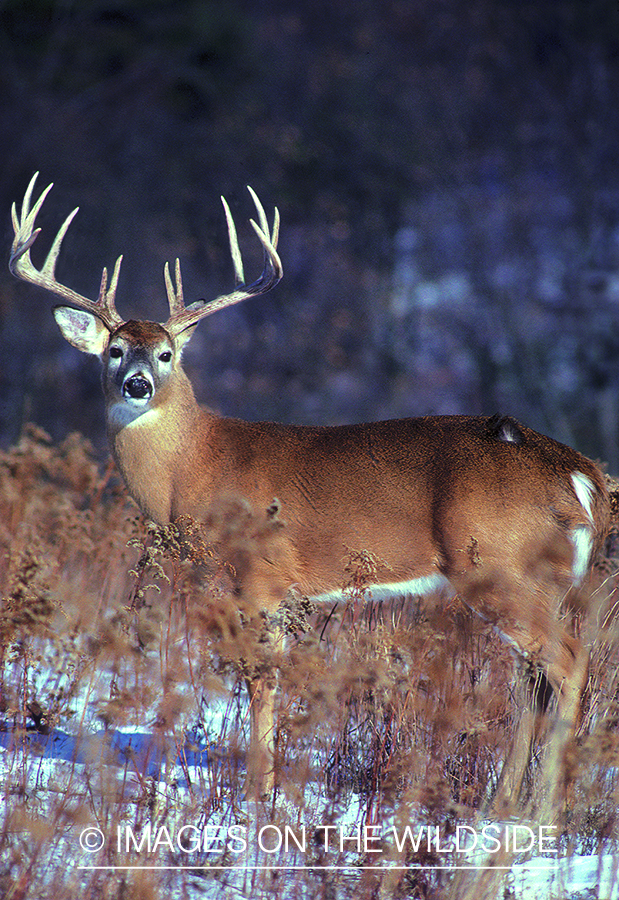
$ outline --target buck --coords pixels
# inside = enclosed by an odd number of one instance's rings
[[[55,267],[61,244],[77,209],[65,219],[40,270],[33,265],[29,252],[39,232],[34,223],[52,184],[32,203],[36,174],[27,188],[20,213],[13,204],[14,239],[10,259],[11,273],[62,298],[53,313],[64,337],[79,350],[101,358],[107,427],[112,453],[130,493],[146,516],[165,524],[186,517],[202,523],[218,500],[233,496],[245,499],[257,517],[268,518],[275,497],[284,524],[279,555],[259,558],[238,590],[268,615],[276,609],[287,587],[319,601],[341,598],[344,560],[350,548],[371,552],[378,565],[368,592],[373,599],[411,595],[460,595],[468,606],[495,627],[529,663],[543,672],[557,699],[556,720],[564,746],[575,728],[588,666],[587,653],[560,610],[567,591],[584,583],[609,526],[609,500],[603,475],[595,464],[577,452],[504,416],[437,416],[332,427],[303,427],[222,417],[198,404],[181,363],[182,352],[201,318],[272,289],[283,276],[277,249],[279,217],[276,209],[272,231],[262,206],[252,190],[258,221],[250,222],[264,250],[265,266],[258,280],[246,286],[234,220],[223,197],[237,288],[231,293],[185,306],[178,259],[173,282],[167,262],[163,270],[170,314],[165,324],[121,319],[114,304],[122,256],[117,260],[110,282],[104,268],[98,299],[90,300],[56,281]],[[249,788],[260,797],[271,793],[274,783],[273,740],[274,678],[258,674],[247,676],[252,711]]]

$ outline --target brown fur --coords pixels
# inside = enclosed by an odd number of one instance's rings
[[[277,553],[266,550],[246,568],[238,590],[263,615],[274,611],[290,587],[312,596],[339,590],[343,584],[345,560],[352,552],[368,552],[376,561],[373,587],[400,583],[403,593],[425,592],[446,582],[475,610],[499,629],[530,662],[543,668],[559,700],[559,720],[567,736],[573,730],[587,669],[584,649],[559,617],[566,592],[599,551],[609,528],[610,501],[603,475],[593,463],[571,449],[520,425],[509,417],[432,417],[328,428],[241,422],[200,409],[181,365],[181,352],[201,317],[269,289],[283,276],[277,250],[278,214],[271,234],[262,205],[252,191],[260,225],[254,225],[265,252],[266,268],[256,283],[210,302],[184,307],[178,259],[173,284],[167,265],[164,273],[171,315],[165,327],[151,322],[122,321],[114,306],[120,258],[109,285],[105,269],[98,301],[93,302],[56,282],[53,268],[71,213],[40,270],[29,259],[36,217],[49,187],[30,210],[36,175],[27,189],[20,213],[13,207],[14,238],[9,267],[20,278],[54,292],[74,306],[59,306],[53,311],[64,336],[80,350],[100,356],[111,449],[131,493],[146,515],[161,523],[188,517],[206,523],[214,507],[235,497],[248,501],[257,517],[269,518],[274,501],[285,524]],[[274,678],[247,678],[252,700],[252,770],[249,777],[258,793],[271,790]],[[239,247],[229,208],[224,202],[237,281],[243,281]],[[577,473],[589,480],[591,516],[579,500],[571,477]],[[590,559],[583,554],[591,537]],[[579,547],[579,573],[573,570]],[[588,506],[586,484],[580,492]]]
[[[257,609],[273,612],[289,587],[311,596],[341,589],[347,552],[367,549],[380,562],[373,584],[401,582],[441,574],[476,612],[497,626],[530,662],[544,669],[568,720],[575,720],[585,677],[580,644],[559,621],[560,603],[572,582],[573,546],[568,535],[577,526],[589,527],[594,537],[593,557],[601,546],[609,525],[609,501],[604,479],[596,465],[573,450],[518,424],[518,442],[498,438],[493,421],[485,417],[450,416],[390,421],[339,427],[300,427],[223,418],[198,407],[188,380],[179,367],[158,397],[155,415],[148,413],[111,437],[113,452],[130,491],[147,515],[161,522],[187,516],[205,522],[212,507],[232,496],[245,499],[259,517],[277,499],[284,526],[278,557],[256,560],[240,589]],[[254,769],[251,775],[259,794],[272,788],[273,685],[250,679]],[[595,490],[592,506],[593,524],[577,498],[570,477],[576,471],[588,477]],[[518,761],[515,782],[522,780],[523,761]]]

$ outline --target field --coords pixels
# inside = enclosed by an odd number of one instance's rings
[[[494,632],[456,600],[448,605],[410,599],[389,606],[373,603],[366,586],[374,562],[370,554],[353,550],[345,561],[347,602],[340,609],[314,609],[303,597],[291,596],[278,622],[287,632],[286,651],[278,654],[262,633],[251,633],[216,545],[241,567],[278,535],[258,530],[241,502],[219,510],[208,533],[191,524],[182,542],[174,528],[156,529],[139,515],[113,468],[98,466],[86,441],[77,434],[56,445],[32,426],[0,459],[1,698],[0,773],[4,802],[0,814],[0,896],[13,900],[157,898],[456,898],[619,897],[619,880],[613,862],[617,844],[619,651],[614,560],[601,561],[591,593],[581,599],[582,629],[591,648],[590,680],[578,736],[563,762],[567,802],[537,821],[542,764],[538,746],[522,800],[497,809],[490,804],[524,704],[516,677],[516,660]],[[248,803],[243,794],[249,710],[242,674],[249,668],[279,680],[277,733],[278,793],[271,804]]]

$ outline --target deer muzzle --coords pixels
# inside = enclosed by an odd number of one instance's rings
[[[148,401],[152,396],[154,392],[154,386],[152,381],[148,376],[141,372],[137,372],[127,377],[123,384],[123,396],[128,399],[139,401]]]

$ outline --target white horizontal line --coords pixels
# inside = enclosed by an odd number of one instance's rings
[[[76,867],[80,870],[114,871],[143,870],[168,871],[183,870],[206,871],[210,870],[271,871],[277,870],[288,871],[320,870],[339,871],[360,871],[371,870],[376,871],[399,870],[405,871],[416,870],[447,870],[451,871],[464,870],[511,870],[512,866],[451,865],[439,866],[410,864],[406,865],[357,866],[353,864],[338,866],[316,865],[243,865],[236,866],[232,865],[224,866],[218,865],[174,866],[112,866],[80,865]],[[533,872],[553,871],[555,865],[530,867],[525,864],[520,864],[526,871]]]

